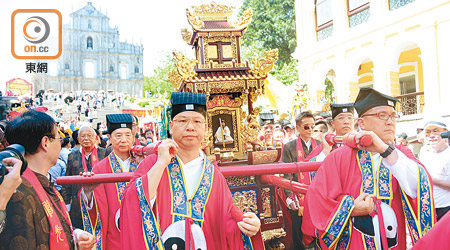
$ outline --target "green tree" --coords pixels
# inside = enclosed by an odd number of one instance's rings
[[[291,54],[294,52],[297,46],[296,35],[295,10],[295,0],[244,0],[243,4],[240,10],[240,14],[251,7],[253,14],[252,20],[243,37],[243,46],[246,47],[253,45],[255,41],[261,41],[264,50],[279,48],[279,58],[278,63],[285,64],[289,63],[292,58]]]
[[[325,87],[325,99],[327,102],[328,103],[333,103],[333,93],[335,89],[334,90],[334,86],[332,82],[332,81],[327,78],[325,78],[325,83],[324,81]]]
[[[292,58],[292,54],[295,50],[297,46],[295,16],[295,0],[244,0],[243,4],[240,10],[240,15],[247,9],[252,8],[253,14],[252,20],[243,37],[243,42],[242,46],[243,58],[250,60],[255,57],[261,57],[264,51],[272,49],[278,48],[279,56],[274,68],[271,73],[276,78],[287,85],[293,84],[299,80],[297,65],[298,61]]]
[[[150,76],[144,76],[144,92],[149,90],[153,93],[171,93],[173,90],[172,84],[169,80],[168,75],[171,71],[175,69],[175,61],[171,56],[167,56],[165,60],[161,62],[159,66],[155,68],[154,73]]]

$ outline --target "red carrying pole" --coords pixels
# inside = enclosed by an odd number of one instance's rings
[[[307,191],[309,186],[304,184],[299,183],[294,181],[291,182],[291,181],[278,176],[272,175],[262,175],[260,178],[261,182],[269,184],[273,186],[280,187],[297,193],[306,194]]]
[[[58,177],[56,180],[57,184],[62,185],[84,184],[105,183],[125,182],[129,182],[129,181],[134,173],[132,172],[128,172],[126,173],[118,173],[100,174],[96,174],[92,176],[86,177],[88,176],[68,176]]]
[[[321,164],[321,162],[308,162],[302,163],[297,162],[293,163],[277,163],[271,164],[249,165],[219,167],[220,170],[225,177],[236,176],[267,175],[274,174],[283,174],[301,172],[317,171]],[[58,177],[56,181],[59,185],[85,184],[94,183],[128,182],[134,173],[116,173],[114,174],[96,174],[93,176],[88,177],[82,176],[70,176]]]

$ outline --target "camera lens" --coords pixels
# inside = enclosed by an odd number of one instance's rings
[[[22,161],[21,174],[25,171],[27,167],[27,163],[24,157],[25,154],[25,150],[23,146],[18,144],[14,144],[7,147],[2,151],[0,153],[0,175],[1,173],[0,180],[0,185],[3,181],[4,177],[7,173],[7,170],[3,161],[3,159],[8,158],[15,158],[21,161]]]

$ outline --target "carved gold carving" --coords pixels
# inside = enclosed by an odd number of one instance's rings
[[[254,164],[271,163],[275,162],[278,156],[278,151],[276,150],[267,150],[263,151],[257,151],[253,152],[253,162]]]
[[[267,218],[272,217],[271,203],[270,188],[268,187],[266,188],[261,188],[261,200],[263,201],[262,208],[263,212],[262,213],[264,218]]]
[[[211,65],[214,66],[211,68],[233,68],[233,64],[231,63],[225,63],[221,64],[215,64]]]
[[[281,238],[286,236],[286,233],[283,228],[277,228],[279,229],[266,230],[261,233],[263,241],[271,240],[277,238]]]
[[[256,184],[255,179],[250,178],[250,176],[232,176],[230,177],[226,177],[227,185],[230,187],[242,186],[247,185],[251,185]]]
[[[235,22],[233,24],[234,27],[242,29],[242,28],[246,28],[251,22],[252,20],[252,16],[253,14],[252,9],[247,9],[249,10],[244,11],[241,17]]]
[[[183,80],[187,80],[191,79],[196,76],[197,73],[194,71],[195,62],[193,61],[186,60],[183,54],[179,52],[173,52],[174,58],[176,60],[176,64],[177,70]]]
[[[206,92],[206,84],[204,83],[196,83],[196,86],[195,84],[197,92],[202,93]]]
[[[257,80],[248,80],[247,83],[248,81],[248,86],[251,87],[257,87]]]
[[[225,81],[209,82],[210,93],[220,93],[239,92],[243,92],[245,87],[245,82],[244,80],[241,80],[237,81]]]
[[[266,249],[269,250],[284,250],[285,248],[285,246],[278,238],[274,237],[277,239],[270,240],[267,244]]]
[[[203,141],[202,140],[201,148],[204,149],[210,149],[213,144],[213,135],[211,131],[207,129],[206,134]],[[210,151],[209,153],[211,153]],[[208,156],[208,153],[207,154]]]
[[[189,44],[190,43],[191,35],[192,37],[192,32],[189,31],[185,28],[181,30],[182,39]]]
[[[198,16],[193,15],[193,13],[188,9],[186,9],[186,14],[188,21],[194,30],[200,30],[202,27],[202,22]]]
[[[274,217],[270,218],[264,219],[264,224],[270,224],[277,223],[279,222],[279,218],[277,217]]]
[[[218,4],[217,4],[213,1],[209,4],[205,4],[197,6],[192,6],[193,10],[192,11],[193,15],[197,16],[198,17],[202,17],[206,19],[217,17],[227,17],[232,15],[233,13],[233,9],[236,7]]]
[[[241,191],[237,191],[233,193],[233,202],[239,209],[245,213],[248,212],[258,213],[257,200],[257,195],[255,190],[243,190]]]
[[[264,53],[264,57],[261,58],[257,60],[255,57],[252,61],[254,65],[250,71],[252,73],[258,76],[263,77],[267,76],[268,73],[273,69],[274,63],[278,58],[278,49],[272,49],[274,50],[265,51]]]
[[[174,89],[174,90],[178,91],[180,86],[182,82],[182,79],[180,75],[176,69],[175,69],[171,71],[168,76],[171,83]]]
[[[193,90],[193,83],[186,83],[186,88],[189,90]]]
[[[215,95],[213,99],[208,101],[207,104],[207,108],[210,109],[216,107],[234,107],[238,108],[242,106],[242,101],[241,99],[237,97],[238,98],[231,99],[232,95]]]
[[[260,139],[259,141],[258,135],[259,131],[261,128],[257,119],[257,117],[260,112],[260,108],[256,107],[255,109],[254,107],[252,114],[250,114],[246,117],[247,125],[243,120],[242,125],[242,129],[243,133],[241,134],[242,140],[246,143],[257,144],[261,144]],[[245,117],[245,115],[242,116]]]

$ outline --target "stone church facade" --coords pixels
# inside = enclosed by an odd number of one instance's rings
[[[94,7],[90,1],[86,6],[70,14],[71,23],[63,25],[63,53],[57,60],[47,60],[48,66],[48,72],[45,74],[33,74],[33,81],[36,91],[43,89],[47,90],[52,89],[57,92],[67,92],[83,90],[94,91],[107,91],[126,94],[134,96],[142,96],[143,92],[143,46],[120,41],[118,26],[112,28],[109,23],[109,18]]]

